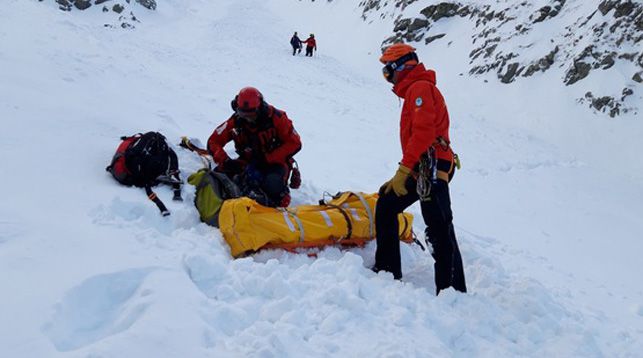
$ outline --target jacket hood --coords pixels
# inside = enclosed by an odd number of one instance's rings
[[[407,90],[410,85],[415,82],[420,80],[424,80],[428,81],[434,85],[436,85],[436,75],[435,71],[431,70],[426,70],[422,62],[406,72],[407,73],[401,72],[401,77],[398,81],[393,87],[393,91],[398,97],[404,98]]]

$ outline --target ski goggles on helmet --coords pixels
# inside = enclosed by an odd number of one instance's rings
[[[389,82],[393,82],[393,77],[395,72],[404,70],[406,68],[405,63],[412,60],[419,61],[417,56],[413,51],[401,57],[395,61],[389,62],[382,68],[383,75],[385,79]]]
[[[239,117],[249,120],[254,120],[258,117],[259,108],[248,109],[244,110],[240,108],[237,108],[236,112]]]
[[[238,107],[235,111],[239,114],[255,114],[258,112],[259,108],[260,107],[254,108],[242,108]]]

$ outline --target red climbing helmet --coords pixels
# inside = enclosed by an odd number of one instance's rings
[[[253,87],[245,87],[240,90],[238,94],[233,101],[232,105],[234,110],[238,112],[256,112],[261,105],[263,100],[263,96],[260,91]]]

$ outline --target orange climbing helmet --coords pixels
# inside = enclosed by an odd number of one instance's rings
[[[407,44],[401,43],[396,43],[386,48],[379,60],[381,63],[385,64],[396,61],[406,55],[415,54],[415,48]],[[405,62],[404,64],[418,64],[417,56],[413,56],[416,58]],[[411,61],[415,61],[414,63],[410,63]]]
[[[383,75],[388,82],[395,83],[394,75],[396,71],[402,71],[412,66],[417,65],[419,61],[414,49],[412,46],[402,43],[396,43],[387,48],[379,60],[385,65],[382,69]]]

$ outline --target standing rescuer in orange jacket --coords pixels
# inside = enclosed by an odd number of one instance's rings
[[[384,78],[393,84],[393,92],[404,100],[400,123],[400,136],[403,155],[396,174],[380,188],[376,209],[376,222],[377,244],[374,271],[384,270],[392,273],[396,279],[401,279],[402,275],[398,232],[399,224],[397,215],[419,199],[426,227],[426,234],[429,242],[432,246],[434,259],[436,294],[441,290],[450,287],[462,292],[466,292],[466,287],[462,261],[453,226],[448,184],[454,173],[456,157],[450,147],[449,136],[449,116],[444,99],[436,86],[436,76],[434,71],[425,69],[424,65],[420,63],[413,47],[402,43],[397,43],[387,48],[379,60],[384,64],[383,70]]]

